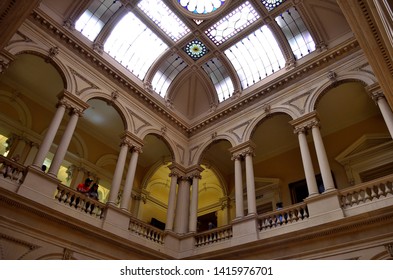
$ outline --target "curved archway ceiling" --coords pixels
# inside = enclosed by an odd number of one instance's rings
[[[224,14],[218,14],[229,1],[207,0],[203,1],[185,0],[172,1],[150,0],[133,1],[93,0],[89,6],[76,23],[76,29],[93,42],[97,37],[104,41],[104,51],[141,80],[150,83],[157,96],[166,97],[171,84],[182,71],[193,71],[198,68],[205,72],[216,91],[219,102],[228,99],[236,89],[234,85],[235,77],[231,76],[229,67],[235,70],[242,91],[283,68],[287,64],[277,37],[286,38],[295,59],[299,59],[315,50],[315,43],[303,20],[295,7],[290,7],[277,16],[267,26],[261,18],[267,16],[261,14],[260,9],[266,9],[267,15],[286,0],[267,0],[239,1],[239,5],[226,10]],[[109,36],[100,36],[100,33],[113,17],[117,23],[110,30]],[[213,18],[220,18],[208,26],[200,24],[207,20],[211,23]],[[194,14],[205,18],[192,18]],[[274,34],[280,29],[282,34]],[[137,5],[128,5],[130,1]],[[209,18],[210,13],[215,17]],[[275,24],[277,28],[270,28]]]

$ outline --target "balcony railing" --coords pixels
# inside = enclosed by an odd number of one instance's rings
[[[259,230],[262,231],[267,230],[272,228],[281,227],[290,224],[305,220],[309,218],[309,215],[306,203],[300,203],[295,205],[294,205],[281,210],[277,210],[266,214],[259,215],[258,220]]]
[[[345,217],[364,213],[393,205],[393,174],[376,180],[360,184],[346,189],[338,190],[338,197],[341,207],[345,213]],[[316,223],[308,223],[314,218],[311,203],[324,203],[326,196],[322,195],[313,198],[309,205],[304,202],[257,216],[256,221],[255,231],[261,234],[254,240],[274,236],[277,228],[278,235],[288,230],[295,231],[306,228],[310,225]],[[107,221],[104,216],[108,209],[106,205],[62,184],[54,184],[55,191],[51,197],[43,196],[42,203],[46,203],[49,208],[58,209],[59,204],[74,211],[78,211],[95,219],[85,219],[84,221],[107,230],[111,227],[104,226]],[[165,248],[167,233],[133,217],[125,211],[119,211],[117,215],[123,215],[124,221],[119,227],[118,233],[125,238],[131,235],[137,237],[136,242],[142,245],[146,242]],[[235,238],[238,243],[243,241],[244,232],[237,229],[243,225],[239,224],[228,225],[192,235],[193,253],[198,253],[199,249],[204,253],[217,247],[225,248],[226,242]],[[30,182],[26,182],[30,177],[25,173],[29,171],[24,166],[10,159],[0,156],[0,163],[1,177],[5,188],[12,189],[17,193],[22,184],[28,186]],[[250,242],[253,238],[247,237],[243,242]],[[33,200],[38,197],[35,191]],[[252,232],[253,228],[248,228],[248,232]],[[76,220],[82,215],[75,215]],[[178,242],[182,241],[181,235]],[[168,248],[170,252],[174,248]],[[37,176],[47,176],[38,174]],[[72,215],[70,210],[68,215]],[[285,231],[280,231],[281,227]]]
[[[129,227],[128,228],[130,232],[137,235],[154,242],[160,244],[164,244],[164,240],[165,232],[161,230],[154,227],[144,222],[132,217],[130,217]]]
[[[55,199],[64,204],[74,208],[80,211],[90,215],[97,218],[102,219],[104,211],[106,205],[96,200],[92,199],[88,197],[84,194],[76,191],[66,186],[59,184],[57,188],[57,191],[55,195]]]
[[[19,184],[24,180],[25,173],[26,167],[19,163],[14,160],[7,158],[2,155],[0,155],[0,176],[4,176],[3,177]]]
[[[205,246],[210,244],[224,241],[229,239],[233,237],[232,226],[228,225],[203,232],[199,233],[195,236],[195,246],[198,247]]]
[[[346,189],[340,190],[340,196],[341,208],[346,209],[355,206],[364,204],[381,199],[386,197],[393,196],[393,176],[388,176],[379,179],[357,185]]]

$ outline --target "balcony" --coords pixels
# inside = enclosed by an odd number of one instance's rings
[[[2,222],[8,229],[12,229],[11,225],[20,223],[17,212],[21,215],[30,215],[24,225],[30,229],[36,225],[35,230],[40,237],[55,234],[50,226],[47,233],[43,227],[46,219],[57,224],[71,226],[74,231],[90,233],[100,240],[109,239],[114,243],[120,243],[126,248],[138,248],[140,254],[148,258],[181,259],[204,259],[249,256],[250,249],[260,252],[270,252],[270,258],[285,258],[285,254],[271,253],[273,247],[279,251],[285,248],[296,258],[318,258],[325,245],[333,255],[333,243],[345,240],[344,246],[350,246],[351,240],[359,246],[364,246],[357,235],[360,230],[374,242],[391,249],[388,241],[391,235],[393,206],[393,175],[388,176],[340,190],[334,190],[307,198],[303,202],[261,215],[253,215],[234,220],[228,225],[202,232],[182,234],[161,230],[135,218],[128,212],[120,209],[113,205],[100,203],[85,196],[60,183],[54,178],[32,166],[25,167],[1,155],[0,197],[2,212]],[[321,242],[323,237],[323,245],[315,247],[315,243]],[[302,243],[314,244],[312,248]]]

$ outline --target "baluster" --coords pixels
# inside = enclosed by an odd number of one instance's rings
[[[351,195],[351,206],[353,206],[353,205],[358,203],[357,196],[357,192],[353,192]]]
[[[393,194],[393,189],[392,182],[388,181],[388,183],[387,181],[385,185],[386,187],[386,191],[387,195],[385,196],[389,197],[387,196],[392,196]]]
[[[364,201],[367,202],[371,201],[372,199],[371,195],[370,197],[370,192],[372,192],[368,189],[365,189],[364,192],[365,192],[365,196]]]
[[[385,193],[385,185],[381,183],[380,185],[379,183],[378,190],[378,197],[381,198],[382,196],[386,196]]]
[[[373,185],[370,189],[371,191],[371,200],[374,200],[372,199],[377,198],[377,193],[376,193]]]

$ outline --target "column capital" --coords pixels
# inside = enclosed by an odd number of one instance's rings
[[[142,152],[143,142],[143,140],[136,136],[132,133],[130,131],[126,130],[127,131],[124,131],[120,137],[121,137],[121,145],[125,145],[124,144],[128,145],[128,147],[140,153]]]
[[[236,146],[229,149],[229,151],[232,155],[232,160],[239,159],[239,157],[244,157],[247,155],[254,155],[254,153],[256,146],[251,140],[250,140]]]
[[[200,174],[204,171],[204,167],[203,169],[200,165],[194,165],[187,169],[187,176],[188,176],[192,179],[194,178],[201,179],[201,175]]]
[[[319,117],[316,111],[313,111],[289,122],[294,128],[294,133],[297,134],[302,133],[306,133],[308,128],[309,129],[317,126],[319,127],[320,126],[320,122]]]
[[[85,110],[90,106],[85,102],[80,99],[76,96],[66,90],[62,90],[57,96],[59,100],[57,106],[61,105],[67,107],[65,108],[72,110],[75,114],[75,112],[80,115]]]

